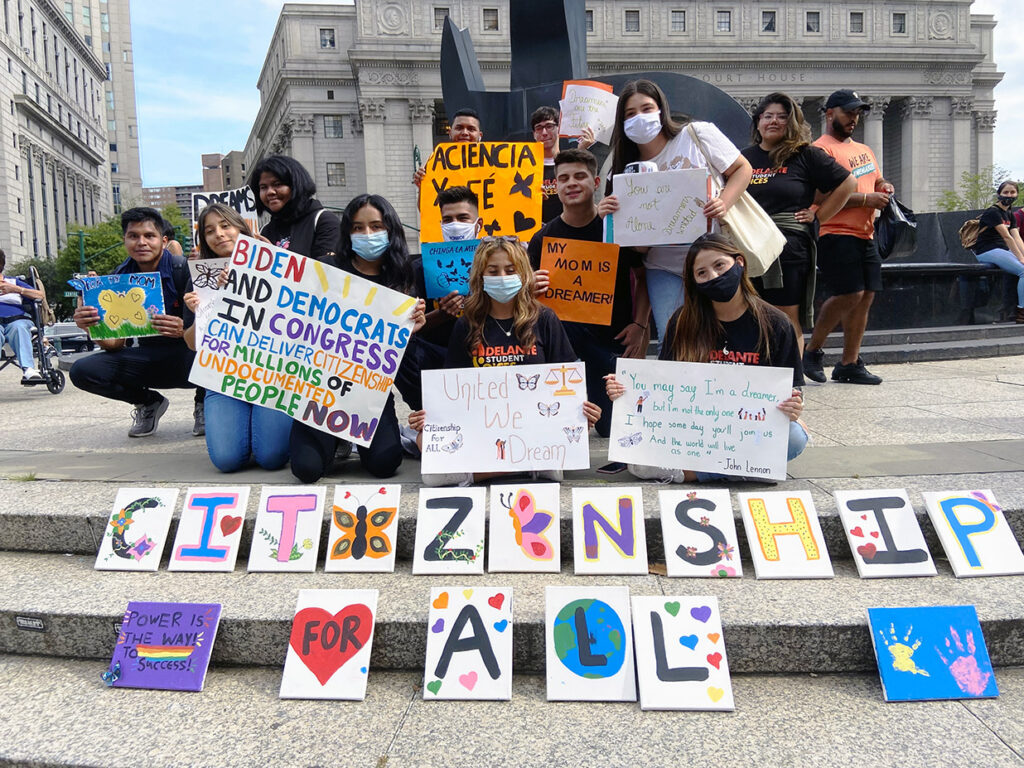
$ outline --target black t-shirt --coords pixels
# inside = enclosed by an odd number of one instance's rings
[[[633,310],[630,277],[631,260],[628,255],[633,252],[620,249],[616,275],[611,321],[610,325],[577,324],[588,329],[592,335],[603,341],[610,343],[615,341],[614,337],[627,325],[633,321]],[[541,267],[542,243],[544,237],[595,242],[603,242],[603,226],[601,217],[595,215],[594,219],[583,227],[572,227],[559,216],[544,225],[532,238],[527,249],[532,267],[535,271]]]
[[[712,350],[708,363],[759,365],[793,369],[793,385],[797,387],[804,385],[801,360],[793,327],[784,314],[773,307],[768,307],[770,324],[769,333],[769,355],[761,354],[758,347],[759,328],[755,317],[749,310],[736,320],[722,323],[725,333],[719,349]],[[676,311],[668,322],[659,360],[672,360],[673,337],[681,308]]]
[[[483,329],[484,343],[482,348],[478,347],[471,356],[467,348],[468,324],[464,317],[458,319],[453,330],[444,368],[457,368],[505,366],[532,364],[574,362],[576,357],[564,329],[552,310],[542,306],[535,329],[536,343],[531,349],[525,350],[521,347],[510,318],[498,321],[488,316]],[[510,334],[505,329],[512,329]]]
[[[542,222],[546,223],[558,217],[562,212],[563,206],[557,194],[555,167],[553,163],[549,164],[545,162],[543,169],[542,194],[543,195],[542,210]]]
[[[1008,210],[1004,210],[994,205],[983,211],[979,218],[981,230],[973,250],[975,254],[981,254],[993,249],[999,248],[1006,249],[1006,242],[995,227],[1003,223],[1010,229],[1016,229],[1016,224],[1013,214]]]
[[[184,295],[194,290],[187,260],[184,256],[177,256],[164,249],[155,271],[160,274],[161,286],[165,305],[164,314],[181,317],[183,321],[183,328],[188,328],[196,323],[194,314],[184,302]],[[185,344],[181,338],[173,338],[161,335],[139,337],[135,342],[140,346],[152,344],[178,343]],[[129,257],[114,269],[112,274],[137,274],[141,272],[138,263]]]
[[[827,194],[841,184],[851,174],[820,148],[808,145],[791,157],[778,169],[773,168],[767,152],[756,144],[742,149],[741,153],[751,164],[754,172],[747,190],[769,215],[787,212],[795,212],[809,207],[813,202],[816,190]],[[809,242],[804,234],[783,230],[788,244],[782,255],[783,260],[807,259]]]

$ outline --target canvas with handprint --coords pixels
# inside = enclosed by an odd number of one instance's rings
[[[885,701],[910,701],[997,697],[999,693],[993,669],[975,607],[969,606],[933,606],[898,608],[868,608],[868,619]]]

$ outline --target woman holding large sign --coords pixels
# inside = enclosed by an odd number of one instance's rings
[[[799,387],[804,384],[801,359],[792,325],[784,314],[760,298],[745,272],[744,257],[726,236],[709,233],[691,244],[685,259],[684,284],[687,300],[668,320],[659,358],[663,360],[689,362],[759,365],[793,369],[793,395],[776,406],[791,419],[787,461],[801,454],[807,443],[808,435],[800,420],[803,404]],[[665,482],[701,482],[722,479],[725,475],[631,464],[628,471],[642,479],[653,479]],[[612,373],[606,377],[606,392],[613,401],[625,394],[626,388]]]
[[[707,168],[709,159],[715,170],[727,179],[719,196],[708,201],[702,214],[709,219],[720,219],[745,190],[751,177],[751,166],[731,141],[713,123],[684,120],[681,124],[673,119],[665,95],[658,85],[648,80],[637,80],[626,83],[619,96],[612,138],[612,176],[627,172],[627,167],[641,161],[653,164],[653,169],[664,171],[688,168]],[[644,261],[649,298],[659,334],[664,337],[670,314],[683,302],[683,264],[686,253],[686,244],[652,246],[646,250]],[[607,195],[599,205],[598,213],[604,216],[619,210],[619,202],[615,195]],[[694,141],[694,132],[703,148]]]

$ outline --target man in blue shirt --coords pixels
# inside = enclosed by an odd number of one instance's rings
[[[13,349],[17,363],[23,370],[22,384],[29,384],[42,381],[42,376],[34,366],[34,358],[32,350],[32,332],[35,326],[23,299],[40,300],[44,293],[19,279],[5,276],[6,255],[0,248],[0,346],[8,342]]]
[[[155,209],[139,207],[126,210],[121,217],[125,248],[130,256],[114,270],[114,274],[160,272],[166,313],[153,315],[152,323],[161,335],[137,339],[137,346],[128,347],[123,339],[96,340],[103,351],[77,361],[70,371],[70,379],[80,389],[105,397],[129,403],[135,407],[129,437],[141,437],[153,434],[170,402],[154,388],[193,388],[188,378],[194,355],[183,340],[183,331],[195,321],[182,299],[192,286],[186,260],[165,250],[163,239],[164,219]],[[80,305],[73,314],[76,325],[85,330],[101,321],[97,307]]]

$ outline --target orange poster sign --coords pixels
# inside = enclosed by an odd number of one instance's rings
[[[542,243],[541,268],[550,271],[550,285],[547,291],[540,299],[542,303],[551,308],[562,321],[580,322],[601,325],[610,325],[611,321],[619,249],[617,245],[595,242],[544,237]]]

